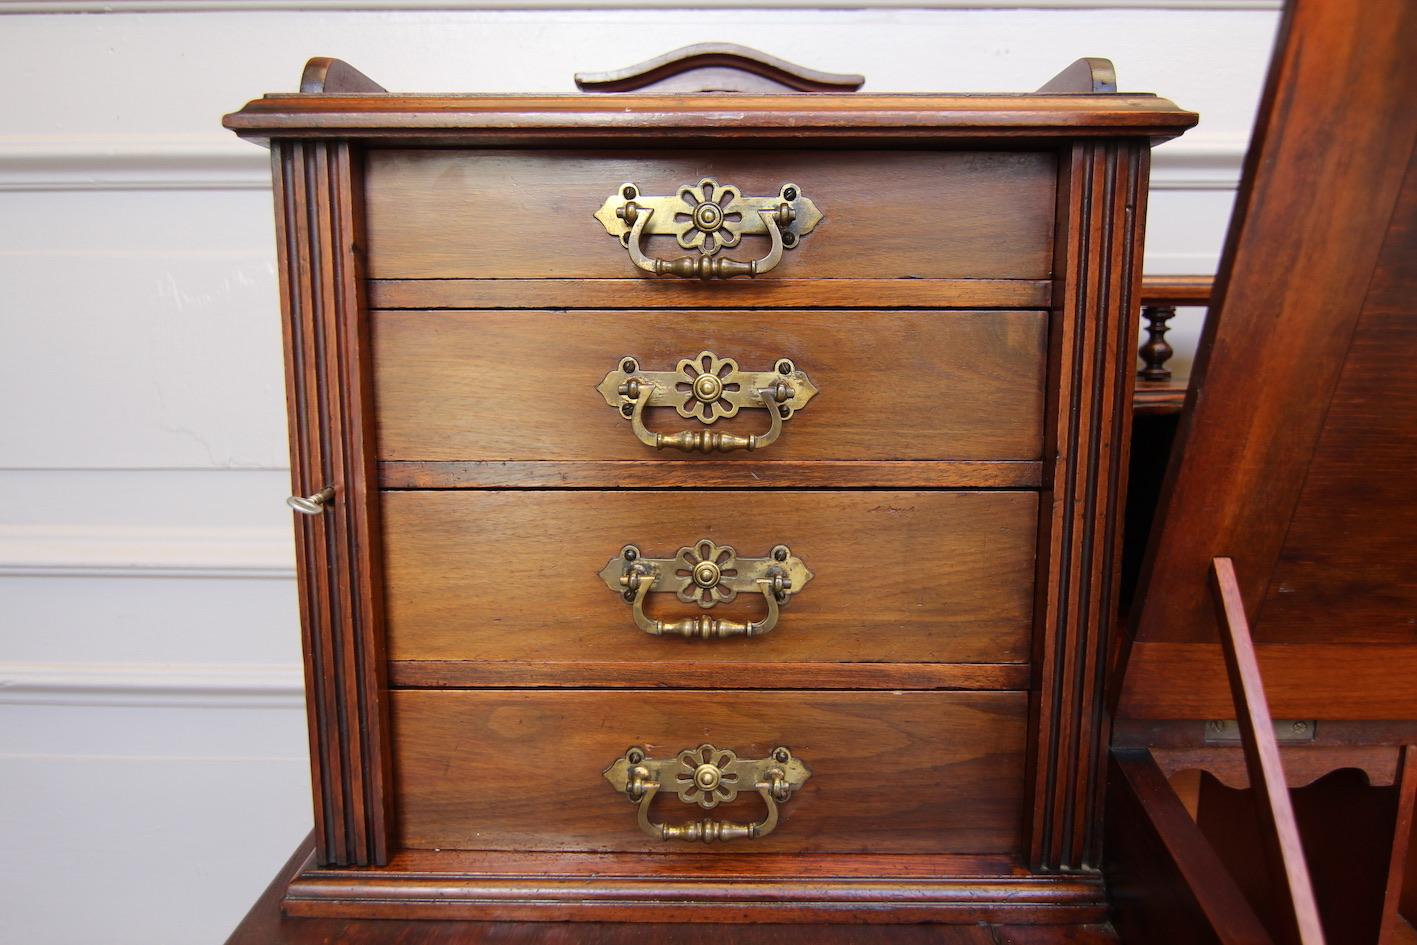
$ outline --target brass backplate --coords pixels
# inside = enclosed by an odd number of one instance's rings
[[[609,589],[630,599],[641,581],[651,581],[650,592],[673,592],[683,603],[697,603],[705,609],[734,600],[740,592],[758,592],[762,581],[769,581],[779,602],[784,603],[803,588],[813,577],[812,571],[784,545],[775,546],[766,557],[740,557],[732,546],[719,546],[710,539],[702,539],[691,546],[682,547],[671,558],[646,558],[637,546],[627,545],[600,570],[599,576]]]
[[[627,205],[652,211],[643,231],[645,235],[674,236],[681,247],[710,257],[722,249],[737,246],[743,235],[768,235],[768,225],[761,211],[772,211],[780,222],[783,248],[792,249],[819,224],[824,216],[796,184],[784,183],[776,196],[744,197],[737,186],[721,184],[714,178],[705,177],[696,184],[683,184],[673,196],[644,196],[636,183],[623,183],[594,215],[611,235],[627,243],[634,220],[634,210],[627,211]]]
[[[630,787],[637,781],[646,786],[657,786],[660,791],[676,794],[681,802],[711,809],[734,801],[740,791],[752,791],[763,786],[772,786],[777,801],[785,801],[811,777],[811,771],[785,747],[775,748],[766,758],[740,759],[734,751],[705,744],[695,748],[682,750],[670,759],[650,759],[642,748],[633,747],[604,771],[604,777],[618,791],[626,794],[634,801],[641,800]]]
[[[711,424],[720,419],[734,417],[744,407],[775,409],[784,421],[809,402],[819,391],[814,383],[788,359],[779,359],[770,371],[742,371],[735,360],[721,357],[711,351],[703,351],[694,357],[681,359],[672,371],[642,371],[638,359],[629,356],[620,358],[617,368],[608,373],[597,388],[607,404],[624,410],[635,401],[638,391],[632,392],[632,382],[652,387],[647,407],[673,407],[681,417]]]

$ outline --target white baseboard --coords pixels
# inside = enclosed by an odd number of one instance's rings
[[[263,579],[289,579],[295,576],[293,536],[289,529],[225,527],[184,528],[170,527],[63,525],[0,525],[0,576],[43,577],[149,577]]]
[[[264,149],[228,136],[218,138],[206,135],[138,135],[78,134],[36,137],[0,136],[0,192],[155,190],[245,190],[270,188],[269,153]]]
[[[0,661],[0,705],[128,706],[242,708],[292,708],[304,705],[303,675],[300,666],[253,664],[199,664],[29,663]]]

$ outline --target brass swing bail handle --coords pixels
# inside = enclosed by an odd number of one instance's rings
[[[656,839],[712,842],[736,839],[757,839],[768,835],[779,825],[779,804],[787,803],[811,775],[811,771],[785,747],[777,747],[764,759],[740,759],[734,751],[707,744],[678,752],[672,759],[650,759],[642,747],[630,747],[623,757],[611,764],[602,774],[612,786],[638,806],[638,824],[642,832]],[[747,823],[711,818],[679,824],[652,821],[650,811],[654,798],[662,792],[676,794],[681,802],[709,810],[734,801],[740,792],[755,789],[766,805],[766,815],[759,821]]]
[[[622,576],[628,587],[635,595],[632,601],[632,617],[637,627],[648,634],[656,636],[679,636],[685,638],[716,639],[737,636],[761,636],[771,631],[776,625],[780,616],[779,595],[785,595],[792,586],[786,578],[762,579],[757,582],[767,604],[766,617],[755,621],[739,621],[702,615],[695,617],[685,617],[675,621],[660,620],[647,615],[644,608],[645,597],[653,587],[653,578],[631,572]]]
[[[709,255],[685,256],[669,260],[649,257],[642,249],[642,239],[645,228],[652,218],[655,210],[631,202],[620,210],[621,217],[632,224],[626,247],[630,258],[637,268],[658,275],[671,275],[704,280],[725,279],[741,275],[752,277],[772,270],[781,262],[785,245],[782,227],[792,223],[793,210],[784,202],[776,207],[758,211],[770,240],[770,248],[764,256],[747,262]]]
[[[720,546],[705,537],[691,546],[680,548],[673,558],[658,559],[645,557],[637,546],[628,545],[599,572],[604,584],[631,605],[633,622],[641,631],[653,636],[676,636],[688,639],[717,639],[739,636],[762,636],[775,628],[782,609],[814,576],[786,545],[775,546],[766,558],[739,557],[733,546]],[[735,599],[740,592],[760,592],[766,603],[766,615],[758,620],[739,621],[702,614],[673,620],[658,619],[647,613],[646,602],[650,592],[674,593],[682,603],[697,603],[704,611]]]
[[[634,182],[622,184],[594,214],[610,235],[620,239],[636,268],[654,274],[713,280],[743,275],[751,277],[770,271],[781,262],[785,250],[792,250],[822,220],[822,214],[796,184],[784,183],[775,197],[744,197],[737,186],[720,184],[715,178],[705,177],[696,184],[684,184],[671,196],[645,196]],[[717,256],[721,250],[738,246],[744,235],[763,235],[769,239],[769,248],[762,257],[745,262]],[[700,253],[668,260],[649,257],[642,247],[645,236],[674,236],[681,248]]]
[[[736,361],[706,350],[693,357],[681,359],[671,371],[643,371],[637,357],[621,357],[618,368],[609,372],[597,387],[607,404],[618,409],[639,441],[654,448],[704,452],[753,451],[767,447],[779,438],[786,423],[819,392],[814,382],[789,359],[777,359],[771,371],[748,371],[740,369]],[[644,416],[648,407],[671,407],[681,416],[711,426],[719,420],[735,416],[742,408],[767,410],[770,426],[765,433],[743,436],[706,430],[690,430],[665,434],[648,430]]]

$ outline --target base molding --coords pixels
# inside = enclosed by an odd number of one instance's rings
[[[685,855],[466,853],[407,851],[382,868],[318,867],[308,858],[291,879],[282,904],[289,915],[320,917],[534,921],[755,922],[809,921],[862,923],[939,922],[1082,923],[1107,919],[1102,877],[1096,873],[1034,874],[1021,870],[1005,857],[691,854]]]

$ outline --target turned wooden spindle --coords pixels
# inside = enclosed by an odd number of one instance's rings
[[[1178,307],[1186,306],[1209,307],[1213,279],[1209,276],[1144,276],[1140,296],[1142,315],[1146,322],[1147,339],[1139,346],[1138,354],[1143,366],[1137,372],[1139,379],[1150,381],[1165,381],[1171,379],[1172,373],[1165,363],[1174,355],[1174,348],[1164,339],[1169,327],[1168,322],[1176,316]]]
[[[1169,320],[1176,315],[1176,307],[1172,305],[1148,305],[1143,308],[1142,314],[1146,322],[1147,340],[1139,347],[1139,354],[1144,366],[1139,372],[1139,376],[1147,380],[1165,380],[1171,378],[1171,372],[1164,364],[1174,355],[1174,349],[1165,339]]]

